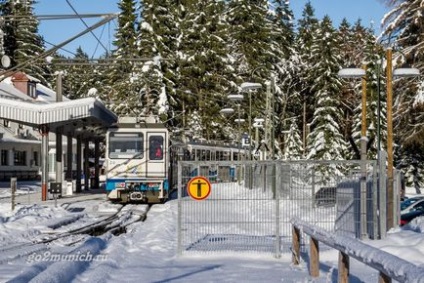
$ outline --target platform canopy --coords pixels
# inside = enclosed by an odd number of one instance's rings
[[[107,109],[101,101],[95,98],[86,98],[47,104],[40,104],[0,98],[0,118],[12,121],[25,125],[39,128],[43,125],[47,125],[50,132],[55,132],[58,127],[64,126],[63,133],[70,132],[82,131],[89,136],[90,132],[94,134],[100,129],[105,129],[117,121],[117,116],[111,111]]]

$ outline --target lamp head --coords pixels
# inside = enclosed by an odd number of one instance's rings
[[[350,68],[344,68],[340,70],[339,69],[338,75],[339,77],[344,78],[360,78],[364,77],[366,73],[364,69],[360,68],[348,67]]]
[[[416,77],[420,75],[420,73],[419,69],[415,68],[413,68],[409,67],[409,68],[405,66],[405,67],[398,68],[394,69],[393,74],[393,76],[400,77]]]
[[[243,95],[241,94],[231,94],[227,96],[229,100],[235,101],[239,101],[243,100]]]
[[[230,114],[234,113],[234,109],[232,108],[223,108],[225,109],[221,109],[220,112],[222,114]]]
[[[241,84],[241,87],[242,91],[246,91],[259,89],[262,88],[262,85],[259,83],[245,82]]]

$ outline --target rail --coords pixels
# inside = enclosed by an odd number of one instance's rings
[[[394,255],[368,245],[358,239],[336,235],[316,226],[295,218],[291,220],[293,229],[292,231],[293,235],[292,246],[293,251],[292,258],[292,262],[295,266],[300,264],[300,252],[301,232],[310,237],[309,274],[313,277],[319,277],[319,241],[324,244],[339,251],[338,272],[338,282],[349,282],[349,258],[351,257],[368,266],[379,271],[379,283],[391,283],[392,279],[399,282],[412,283],[424,282],[424,268],[417,266]]]

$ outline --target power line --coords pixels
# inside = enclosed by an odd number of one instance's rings
[[[73,15],[63,14],[43,15],[34,15],[35,18],[41,21],[42,20],[67,20],[71,19],[88,18],[97,18],[102,17],[100,18],[108,17],[112,15],[115,15],[115,13],[100,13],[98,14],[85,14]],[[28,15],[5,15],[0,17],[2,18],[0,19],[7,19],[5,20],[11,19],[20,21],[28,18]]]
[[[88,32],[93,30],[107,23],[116,18],[120,14],[111,14],[111,15],[100,21],[85,30],[65,41],[48,50],[37,56],[30,58],[27,60],[9,69],[2,72],[0,72],[0,78],[4,78],[4,76],[10,75],[14,73],[18,70],[37,60],[48,57],[48,56],[52,55],[59,49],[68,44],[77,38],[87,33]]]
[[[66,0],[66,1],[71,8],[88,30],[89,27],[85,21],[84,21],[82,17],[81,18],[76,10],[68,0]],[[91,29],[90,32],[93,36],[104,49],[106,52],[107,55],[109,52],[108,50],[103,44],[100,40],[94,33]]]

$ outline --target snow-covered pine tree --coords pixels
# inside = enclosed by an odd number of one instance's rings
[[[305,135],[312,120],[315,109],[315,98],[311,89],[314,78],[312,71],[312,63],[314,59],[311,50],[314,38],[317,34],[319,27],[319,21],[315,16],[315,12],[310,2],[307,2],[302,13],[302,17],[298,22],[298,31],[295,44],[296,48],[298,51],[298,57],[296,61],[292,60],[299,67],[298,76],[298,88],[300,92],[300,96],[304,109],[302,109],[302,115],[306,116],[302,120],[302,130]],[[309,140],[307,135],[304,140],[306,147],[304,147],[305,153],[307,155]]]
[[[416,100],[418,89],[416,79],[409,80],[404,78],[400,78],[401,83],[394,81],[394,117],[393,121],[394,127],[394,140],[396,144],[396,148],[394,158],[394,163],[397,168],[403,170],[408,181],[408,185],[412,185],[412,179],[415,185],[424,183],[424,166],[423,162],[409,162],[412,160],[416,160],[420,161],[424,159],[424,151],[422,150],[424,145],[424,133],[423,129],[424,117],[423,113],[424,105],[420,100]],[[389,43],[394,47],[394,67],[398,66],[404,62],[411,66],[418,68],[423,72],[424,70],[424,47],[422,43],[424,39],[424,23],[422,1],[418,0],[404,1],[385,0],[392,9],[382,20],[383,30],[381,37],[383,39],[387,38]],[[395,53],[398,49],[402,53]]]
[[[184,90],[188,92],[189,96],[184,96],[186,105],[192,104],[196,110],[190,113],[189,117],[193,117],[198,116],[196,120],[200,123],[198,127],[203,130],[195,134],[200,138],[213,139],[219,139],[224,137],[220,123],[223,119],[218,113],[223,107],[226,101],[226,97],[234,87],[235,83],[231,81],[232,70],[230,67],[230,61],[228,56],[227,41],[228,24],[224,20],[223,14],[225,9],[225,5],[223,1],[208,1],[202,0],[193,2],[185,6],[185,14],[181,22],[181,28],[185,31],[181,37],[181,50],[179,58],[179,69]]]
[[[316,101],[316,106],[311,126],[311,131],[309,139],[308,152],[307,158],[318,160],[338,160],[343,159],[347,148],[346,142],[341,131],[340,124],[340,120],[344,118],[340,101],[341,79],[336,76],[341,64],[340,52],[338,48],[338,37],[329,17],[325,16],[320,24],[320,27],[317,32],[317,36],[313,38],[311,49],[312,54],[315,58],[311,63],[312,66],[311,73],[315,80],[311,88]],[[318,169],[325,176],[329,174],[338,175],[344,168],[323,166]]]
[[[38,33],[38,21],[34,14],[33,7],[36,2],[35,0],[20,1],[10,0],[5,0],[0,3],[0,12],[4,17],[4,45],[5,52],[11,59],[11,67],[20,65],[19,71],[22,71],[40,80],[43,84],[47,85],[47,80],[45,79],[47,68],[43,58],[38,58],[38,56],[44,52],[44,43],[42,38]]]
[[[110,108],[118,115],[133,115],[137,116],[142,112],[139,106],[139,86],[136,74],[134,72],[134,64],[139,63],[132,59],[137,58],[136,33],[137,20],[135,4],[135,0],[121,0],[118,5],[120,12],[118,19],[118,27],[113,44],[116,48],[112,54],[112,58],[117,59],[114,60],[108,73],[108,82],[112,91]]]
[[[155,15],[157,6],[155,4],[153,0],[144,0],[138,8],[140,15],[140,22],[137,28],[137,42],[138,54],[140,62],[135,65],[135,69],[137,74],[137,78],[140,84],[140,98],[142,109],[142,115],[148,115],[152,114],[157,115],[163,115],[166,120],[170,119],[167,115],[168,107],[168,101],[164,89],[163,74],[161,68],[162,63],[158,45],[157,47],[158,41],[155,32],[161,26]]]
[[[297,121],[297,117],[291,119],[290,128],[285,139],[282,159],[287,160],[299,160],[303,158],[303,154],[302,139],[298,125]]]

